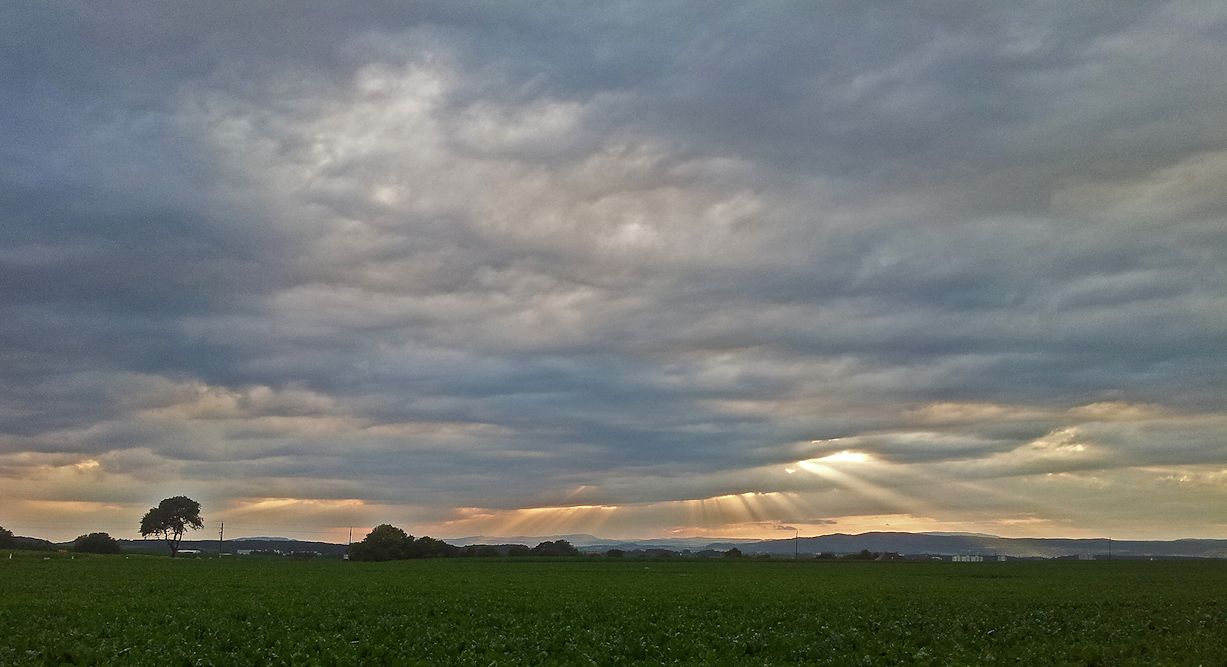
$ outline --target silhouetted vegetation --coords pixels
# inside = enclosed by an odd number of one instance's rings
[[[460,547],[426,536],[416,538],[397,527],[387,524],[377,526],[362,540],[349,546],[349,556],[352,561],[380,561],[433,558],[516,557],[542,556],[546,557],[577,556],[581,553],[566,540],[545,541],[532,548],[520,544],[502,545],[474,545]]]
[[[352,560],[367,561],[379,561],[396,560],[408,558],[407,543],[411,543],[413,538],[400,529],[389,524],[382,524],[377,526],[362,540],[350,546],[349,555]]]
[[[461,557],[477,557],[481,558],[490,557],[498,557],[503,555],[497,547],[489,545],[468,545],[462,549]]]
[[[74,541],[73,546],[73,551],[80,553],[117,554],[122,552],[119,542],[108,534],[104,532],[97,532],[77,537]]]
[[[184,533],[189,528],[195,530],[203,527],[203,520],[200,515],[201,504],[183,495],[162,500],[158,507],[150,509],[140,521],[140,534],[145,537],[152,536],[162,536],[170,549],[172,558],[176,556]]]
[[[56,549],[55,545],[46,540],[38,538],[26,537],[14,535],[10,530],[0,527],[0,548],[13,549],[46,551]]]
[[[362,540],[350,546],[349,555],[352,560],[365,561],[379,561],[434,558],[500,556],[497,548],[486,545],[477,545],[463,548],[426,536],[416,538],[397,527],[387,524],[378,525]]]
[[[532,554],[536,556],[575,556],[579,555],[578,549],[565,539],[561,539],[554,541],[546,541],[540,543],[531,550]]]

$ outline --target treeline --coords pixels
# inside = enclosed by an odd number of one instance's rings
[[[16,536],[6,528],[0,527],[0,548],[7,549],[34,550],[40,551],[53,550],[57,547],[52,542],[38,538]]]
[[[77,553],[92,553],[115,554],[121,553],[119,542],[103,531],[80,536],[70,543],[70,550]],[[0,549],[16,549],[36,551],[51,551],[64,548],[64,545],[59,545],[40,538],[17,536],[4,527],[0,527]]]
[[[392,525],[383,524],[376,527],[362,540],[349,546],[349,559],[360,561],[381,561],[430,558],[487,557],[507,556],[516,557],[543,556],[578,556],[581,552],[565,540],[547,541],[530,548],[524,545],[473,545],[460,547],[429,537],[415,537]]]

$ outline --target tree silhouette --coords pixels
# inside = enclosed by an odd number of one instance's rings
[[[349,551],[351,560],[379,561],[406,559],[413,539],[401,529],[389,524],[381,524],[370,531],[364,539],[350,546]]]
[[[533,555],[542,556],[572,556],[579,555],[579,551],[568,541],[564,539],[560,539],[555,541],[547,541],[539,543],[536,547],[533,547],[531,551]]]
[[[200,503],[184,496],[177,496],[162,500],[158,507],[150,509],[141,520],[140,532],[143,537],[153,535],[163,537],[170,549],[172,558],[176,556],[184,533],[188,528],[195,529],[203,528],[203,520],[200,516]]]
[[[118,541],[105,532],[97,532],[80,536],[74,540],[73,551],[80,553],[118,554],[122,551]]]

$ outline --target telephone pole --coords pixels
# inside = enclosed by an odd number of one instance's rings
[[[224,532],[224,521],[221,521],[219,529],[219,560],[223,554]]]

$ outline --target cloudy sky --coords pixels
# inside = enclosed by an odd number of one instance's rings
[[[419,535],[785,536],[872,530],[976,531],[1010,536],[1227,537],[1227,38],[1225,5],[1212,1],[1155,3],[757,3],[331,3],[314,5],[10,2],[0,8],[0,526],[58,540],[96,529],[133,537],[142,512],[165,496],[187,494],[204,504],[205,532],[336,540],[386,521]]]

